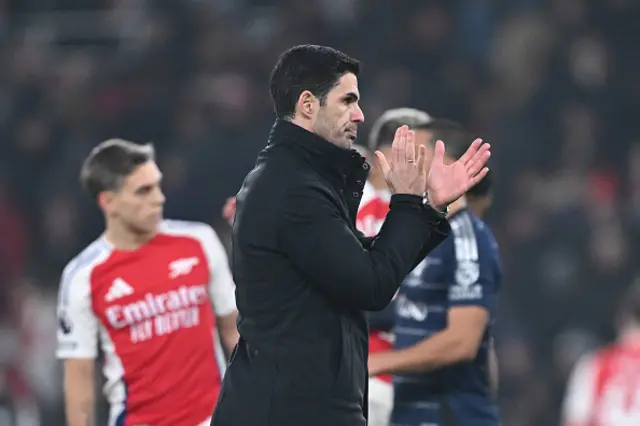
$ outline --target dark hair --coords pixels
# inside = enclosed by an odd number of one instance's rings
[[[494,179],[492,169],[489,169],[488,173],[482,180],[472,187],[466,192],[466,196],[470,198],[479,198],[488,196],[492,194]]]
[[[344,74],[352,73],[358,76],[361,68],[358,61],[337,50],[330,47],[314,45],[300,45],[289,49],[281,55],[270,76],[269,87],[271,97],[277,118],[290,119],[294,117],[296,103],[303,91],[308,90],[320,100],[322,106],[326,100],[326,96],[337,84],[339,80]]]
[[[471,136],[460,123],[448,119],[434,118],[430,122],[417,126],[416,129],[428,130],[431,134],[430,144],[434,144],[438,140],[442,140],[445,144],[447,155],[453,158],[458,159],[467,151],[473,141]],[[491,194],[494,180],[493,174],[490,169],[488,174],[477,184],[472,187],[466,194],[468,197],[483,197]]]
[[[141,165],[149,161],[155,161],[155,151],[151,144],[142,145],[119,139],[111,139],[101,143],[93,149],[82,165],[80,176],[81,184],[94,200],[102,191],[117,191],[121,188],[125,178]]]
[[[472,139],[464,128],[460,123],[451,120],[439,118],[435,118],[427,123],[422,124],[415,127],[416,130],[427,130],[433,135],[428,143],[433,144],[439,140],[443,141],[445,145],[447,155],[458,160],[463,155],[472,143]]]
[[[423,126],[428,124],[432,119],[426,112],[411,108],[398,108],[385,111],[374,123],[371,129],[369,137],[368,146],[371,151],[376,151],[380,146],[392,144],[396,130],[401,126],[406,125],[413,129]]]

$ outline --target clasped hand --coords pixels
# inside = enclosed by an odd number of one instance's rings
[[[485,166],[490,156],[490,145],[477,138],[459,159],[450,165],[446,165],[444,161],[445,153],[445,144],[440,140],[436,142],[432,161],[428,172],[425,162],[426,156],[426,146],[420,145],[416,150],[415,133],[406,126],[401,126],[396,131],[392,145],[392,154],[390,159],[386,158],[382,152],[376,151],[376,156],[387,183],[394,194],[409,194],[423,196],[426,192],[432,207],[442,211],[446,206],[460,197],[485,177],[489,169]]]

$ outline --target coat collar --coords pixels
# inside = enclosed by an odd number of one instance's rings
[[[282,144],[293,148],[297,153],[314,166],[318,167],[319,171],[331,178],[338,179],[342,186],[346,184],[349,177],[357,170],[363,170],[366,176],[370,166],[356,150],[349,150],[338,147],[319,136],[297,125],[285,120],[277,119],[269,135],[269,145],[277,145]]]

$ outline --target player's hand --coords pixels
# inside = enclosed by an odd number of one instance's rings
[[[477,138],[460,159],[450,165],[444,165],[445,147],[443,141],[437,141],[435,147],[434,154],[427,181],[427,189],[429,201],[434,208],[441,211],[445,209],[447,205],[456,200],[484,178],[489,170],[485,166],[490,156],[490,145]]]
[[[223,218],[227,220],[230,225],[233,225],[236,208],[236,197],[234,196],[235,197],[230,197],[227,199],[222,211],[222,214]]]
[[[375,152],[380,167],[386,181],[390,189],[393,194],[409,194],[423,196],[426,183],[426,174],[425,165],[426,149],[424,146],[420,146],[416,157],[415,133],[406,126],[402,126],[396,131],[392,146],[392,154],[390,159],[387,159],[382,152],[378,151]]]
[[[369,355],[368,360],[368,371],[369,377],[377,376],[381,374],[386,373],[387,367],[387,353],[383,352],[377,352]]]

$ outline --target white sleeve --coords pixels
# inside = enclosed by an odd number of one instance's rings
[[[97,358],[98,333],[98,321],[92,309],[89,278],[90,268],[78,270],[74,267],[74,263],[70,263],[64,270],[60,284],[57,311],[57,347],[56,356],[61,359],[78,358]]]
[[[591,421],[592,409],[595,397],[595,383],[597,375],[597,365],[594,356],[588,355],[581,358],[576,364],[572,372],[567,385],[563,406],[562,415],[563,419],[562,426],[580,426],[588,424]]]
[[[229,266],[226,252],[219,238],[216,233],[210,226],[206,226],[206,231],[203,235],[203,244],[206,251],[210,269],[211,277],[209,285],[209,291],[213,306],[216,316],[221,317],[228,316],[236,311],[235,286]]]

